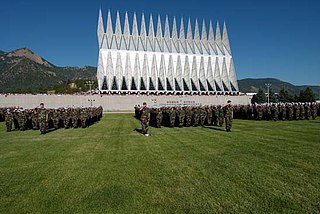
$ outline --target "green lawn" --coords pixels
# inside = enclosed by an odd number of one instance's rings
[[[86,129],[63,129],[40,136],[39,131],[5,132],[5,123],[0,123],[0,213],[210,213],[320,213],[320,119],[313,121],[249,121],[235,120],[232,132],[228,133],[219,128],[205,127],[151,129],[152,136],[144,137],[134,129],[141,127],[139,121],[135,120],[132,114],[106,114],[100,122]]]

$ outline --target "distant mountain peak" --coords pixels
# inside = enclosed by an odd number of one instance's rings
[[[287,82],[274,78],[244,78],[246,79],[238,80],[239,87],[241,92],[250,93],[257,93],[260,88],[264,90],[264,91],[268,91],[267,90],[266,82],[267,83],[271,84],[270,90],[274,92],[278,92],[284,89],[285,90],[292,94],[299,94],[301,90],[303,90],[307,87],[311,87],[315,94],[319,93],[320,87],[318,86],[297,86]]]
[[[10,52],[6,55],[9,57],[24,57],[29,59],[41,65],[43,65],[47,67],[55,67],[51,63],[44,59],[40,56],[29,49],[27,48],[21,48]]]

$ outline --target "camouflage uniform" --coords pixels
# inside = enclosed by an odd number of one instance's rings
[[[53,124],[55,129],[59,129],[60,115],[60,111],[61,110],[57,109],[53,112],[52,118],[53,116],[52,120],[53,118]]]
[[[7,132],[10,132],[12,129],[13,120],[13,116],[12,112],[8,109],[5,115],[5,119],[6,123]]]
[[[291,104],[288,104],[287,106],[287,110],[288,120],[291,120],[289,121],[293,120],[293,115],[294,117],[293,112],[294,114],[293,108]]]
[[[26,118],[25,111],[21,110],[20,109],[18,113],[18,118],[19,128],[22,132],[23,131],[27,128],[25,126],[26,122]]]
[[[294,104],[293,108],[294,110],[294,119],[297,120],[299,119],[300,113],[300,106],[298,104]]]
[[[170,127],[174,127],[175,122],[176,118],[176,111],[173,106],[171,109],[170,107],[169,113]]]
[[[287,116],[286,106],[282,104],[281,107],[281,118],[283,121],[286,120]]]
[[[304,107],[305,109],[305,119],[309,120],[309,118],[311,115],[310,106],[307,104],[306,103]]]
[[[81,120],[81,124],[82,128],[86,128],[87,124],[87,122],[88,116],[86,108],[83,108],[82,107],[80,116]]]
[[[312,103],[311,106],[311,115],[313,120],[315,120],[317,116],[317,107],[315,103]]]
[[[223,126],[224,122],[224,111],[222,107],[220,106],[218,106],[218,124],[221,128]]]
[[[34,109],[33,109],[31,117],[32,126],[33,130],[38,130],[39,128],[38,113],[39,110],[36,108]]]
[[[206,113],[207,113],[206,117],[207,119],[207,123],[208,125],[212,125],[212,120],[213,114],[212,110],[208,105],[206,108]]]
[[[203,126],[205,125],[206,117],[207,112],[206,111],[203,106],[202,108],[201,106],[200,111],[200,125]]]
[[[45,134],[47,133],[48,125],[48,113],[46,109],[45,108],[41,108],[43,109],[40,109],[39,114],[39,118],[38,116],[39,122],[39,126],[40,132],[41,134]]]
[[[185,112],[186,113],[185,118],[185,126],[187,127],[191,126],[192,121],[193,111],[192,107],[186,107]]]
[[[71,112],[71,109],[66,108],[63,114],[64,126],[65,128],[69,128],[70,126],[71,114],[70,116]]]
[[[199,125],[199,121],[201,112],[199,107],[195,107],[197,108],[194,108],[193,119],[193,126],[198,126]]]
[[[157,128],[161,128],[162,119],[163,117],[162,110],[160,109],[155,110],[157,111],[156,118],[156,126]]]
[[[213,124],[214,126],[218,126],[219,120],[219,111],[216,106],[214,106],[212,107],[213,117]]]
[[[185,116],[185,110],[184,109],[180,107],[177,111],[178,115],[179,123],[179,127],[183,127],[184,126]]]
[[[229,104],[225,106],[225,115],[226,131],[229,132],[230,132],[232,127],[233,115],[233,108],[231,104]]]
[[[300,107],[300,114],[299,118],[300,120],[304,120],[305,118],[305,109],[303,104],[301,104]]]
[[[141,110],[141,115],[140,119],[142,128],[142,134],[146,135],[147,133],[148,135],[148,128],[149,118],[150,120],[149,116],[150,112],[149,107],[148,109],[145,105]]]

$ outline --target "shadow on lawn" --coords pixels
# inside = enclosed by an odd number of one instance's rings
[[[204,126],[204,128],[211,129],[218,131],[226,132],[227,131],[221,128],[212,127]]]
[[[141,134],[142,134],[142,129],[140,129],[137,128],[133,130],[137,132]]]

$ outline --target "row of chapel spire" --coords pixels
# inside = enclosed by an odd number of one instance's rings
[[[231,51],[226,24],[224,21],[222,35],[221,34],[219,22],[217,22],[215,34],[212,25],[212,21],[210,20],[208,33],[207,33],[205,20],[202,21],[201,36],[200,33],[200,27],[196,18],[194,29],[193,32],[190,18],[188,19],[187,32],[185,35],[184,23],[184,19],[180,18],[180,28],[178,33],[176,17],[173,17],[173,22],[170,29],[168,16],[165,17],[165,22],[164,33],[163,33],[160,15],[158,15],[156,30],[155,32],[152,14],[150,15],[149,22],[148,35],[146,29],[146,23],[144,14],[142,14],[140,26],[138,30],[138,24],[135,12],[133,15],[133,19],[131,29],[130,28],[128,13],[125,13],[124,27],[122,30],[119,11],[116,15],[115,29],[113,27],[110,9],[108,12],[106,28],[104,26],[102,14],[100,9],[99,14],[98,28],[97,32],[98,36],[99,48],[109,49],[126,50],[165,52],[208,55],[224,55],[231,56]]]

